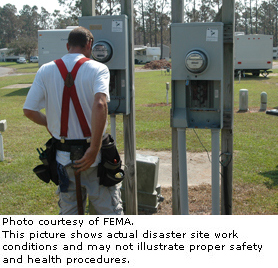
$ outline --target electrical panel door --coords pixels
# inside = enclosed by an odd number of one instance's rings
[[[173,127],[190,128],[222,128],[223,122],[223,23],[174,23],[171,27],[172,74],[172,121],[171,123]]]

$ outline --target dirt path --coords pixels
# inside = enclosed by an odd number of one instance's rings
[[[193,153],[187,152],[187,162],[188,184],[190,186],[195,186],[203,184],[211,184],[211,164],[208,157],[207,153]],[[159,158],[159,167],[158,180],[158,184],[164,187],[168,187],[172,186],[172,151],[161,151],[157,152],[151,151],[145,151],[137,150],[136,153],[147,156],[155,156]]]

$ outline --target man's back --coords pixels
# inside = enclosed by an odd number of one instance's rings
[[[30,101],[27,101],[24,107],[27,108],[34,108],[31,103],[37,102],[40,109],[45,107],[48,120],[48,128],[49,130],[55,138],[60,139],[60,123],[63,91],[64,87],[64,81],[55,63],[51,62],[42,66],[39,71],[30,90]],[[109,99],[109,94],[108,90],[109,78],[109,72],[106,66],[95,61],[91,60],[82,64],[82,65],[77,73],[75,81],[77,94],[89,127],[91,127],[91,113],[94,100],[94,95],[99,92],[106,94],[108,103]],[[70,102],[69,116],[68,139],[84,139],[84,137],[74,108],[72,102]],[[85,55],[80,54],[68,54],[61,58],[70,72],[77,61]]]

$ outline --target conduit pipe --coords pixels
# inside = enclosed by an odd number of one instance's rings
[[[211,141],[212,151],[212,198],[212,215],[219,215],[220,213],[220,196],[219,167],[219,158],[220,144],[219,146],[220,140],[220,130],[218,129],[212,129],[211,131],[212,137]]]
[[[187,167],[186,146],[186,129],[180,128],[177,129],[178,133],[178,150],[179,166],[180,186],[180,199],[181,215],[189,215],[189,211],[188,190],[188,186],[187,171]]]
[[[115,142],[116,145],[116,116],[115,114],[111,114],[110,117],[111,134],[111,135],[113,138]]]

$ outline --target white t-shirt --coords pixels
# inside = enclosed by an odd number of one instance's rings
[[[44,108],[45,108],[47,120],[47,126],[49,130],[56,139],[60,139],[60,132],[61,114],[62,100],[64,85],[64,81],[56,64],[53,61],[43,65],[38,71],[31,87],[29,91],[23,108],[35,111],[39,111]],[[91,60],[82,64],[77,73],[75,80],[76,91],[86,119],[90,129],[91,129],[91,118],[92,108],[94,101],[94,95],[97,93],[104,93],[108,102],[110,101],[109,88],[110,73],[106,65],[100,63],[93,60]],[[67,139],[84,139],[83,133],[72,102],[70,101],[69,115],[68,132]],[[61,58],[70,72],[78,60],[85,56],[82,54],[69,53]],[[67,165],[70,161],[69,153],[67,152],[57,151],[57,161],[63,165]],[[100,160],[100,155],[98,155],[96,162],[91,166],[96,166]]]

